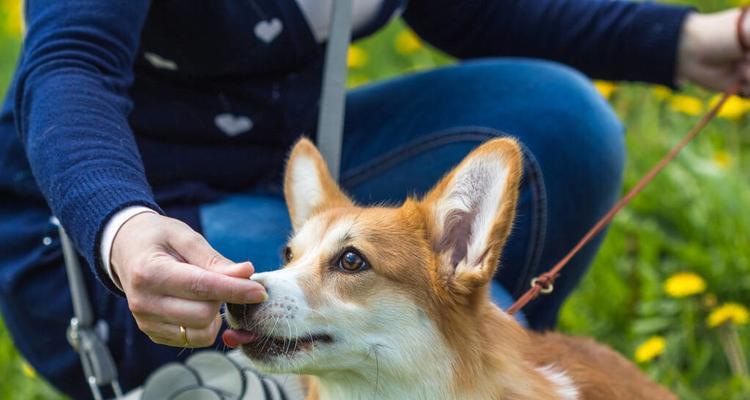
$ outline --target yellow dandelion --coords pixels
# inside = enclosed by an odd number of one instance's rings
[[[738,303],[728,302],[730,303],[725,303],[711,311],[708,316],[706,322],[709,327],[717,327],[726,323],[730,322],[736,325],[742,325],[747,324],[750,319],[750,313],[746,307]]]
[[[680,298],[702,293],[706,288],[706,283],[702,277],[694,273],[688,272],[679,272],[667,278],[663,286],[666,293],[671,297]]]
[[[37,376],[37,374],[33,367],[25,361],[21,361],[21,368],[23,375],[31,379],[35,379]]]
[[[353,45],[349,47],[347,55],[347,64],[349,68],[360,68],[366,65],[368,60],[367,53],[360,47],[356,45]]]
[[[694,116],[700,115],[703,111],[704,108],[701,100],[695,97],[686,95],[675,95],[671,97],[669,102],[669,106],[675,111],[689,115]]]
[[[402,30],[397,36],[395,40],[395,48],[397,52],[403,55],[409,55],[414,53],[418,51],[424,47],[419,37],[410,30]]]
[[[663,86],[655,86],[652,90],[654,97],[661,101],[662,101],[666,100],[671,97],[673,93],[672,90],[667,87]]]
[[[6,10],[5,21],[1,21],[4,29],[8,34],[15,36],[21,36],[25,30],[22,7],[23,7],[23,1],[19,0],[8,2],[5,6]]]
[[[607,81],[595,81],[594,84],[596,88],[599,92],[605,99],[609,99],[618,86],[615,83]]]
[[[730,167],[733,163],[733,159],[732,155],[728,152],[724,150],[718,150],[713,155],[713,161],[718,167],[722,169],[726,169]]]
[[[750,109],[750,101],[737,96],[733,96],[728,99],[719,112],[717,116],[722,118],[736,121],[742,118]],[[719,95],[713,97],[709,103],[712,108],[719,100],[720,96]]]
[[[637,347],[634,356],[636,361],[640,363],[648,362],[661,355],[664,351],[666,347],[666,341],[664,337],[660,336],[652,336]]]

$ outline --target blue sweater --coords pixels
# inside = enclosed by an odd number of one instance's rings
[[[294,0],[203,0],[164,1],[132,0],[27,0],[26,13],[28,29],[19,64],[0,118],[0,198],[15,204],[46,204],[65,226],[78,249],[99,276],[103,276],[97,250],[102,227],[113,213],[129,205],[144,205],[160,211],[159,204],[178,209],[213,200],[223,193],[241,190],[259,182],[278,180],[287,146],[301,133],[314,134],[323,49],[315,40]],[[509,55],[545,58],[569,64],[596,78],[644,81],[672,85],[680,28],[689,8],[656,4],[602,0],[434,0],[385,0],[380,13],[354,36],[363,37],[382,27],[400,6],[405,20],[424,40],[460,59]]]

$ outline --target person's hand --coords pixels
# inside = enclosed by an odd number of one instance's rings
[[[737,35],[737,22],[741,11],[737,9],[710,14],[703,14],[693,13],[687,17],[682,29],[682,33],[677,56],[677,78],[680,83],[688,81],[716,91],[724,91],[743,78],[746,82],[740,91],[744,95],[750,95],[750,60],[749,55],[743,55]],[[750,44],[750,15],[748,15],[742,25],[742,35]]]
[[[233,263],[222,256],[210,246],[202,236],[180,221],[153,213],[143,213],[135,216],[122,225],[113,242],[110,261],[113,271],[123,288],[131,311],[140,329],[156,343],[181,347],[205,347],[213,344],[222,323],[219,313],[222,302],[245,304],[259,303],[267,298],[266,290],[259,284],[248,279],[254,271],[251,262]],[[187,330],[187,344],[181,334],[181,326]]]

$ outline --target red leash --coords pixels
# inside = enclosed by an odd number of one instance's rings
[[[540,295],[551,293],[554,289],[553,285],[560,272],[579,251],[607,226],[620,210],[624,207],[652,181],[656,175],[662,171],[678,154],[683,148],[699,134],[702,130],[718,113],[722,107],[730,97],[739,93],[743,82],[738,82],[724,92],[721,98],[675,146],[621,199],[600,219],[564,257],[548,271],[536,277],[531,280],[531,288],[520,297],[506,312],[510,314],[514,314]],[[743,7],[737,21],[737,38],[743,53],[750,54],[750,45],[742,33],[742,24],[750,8]]]

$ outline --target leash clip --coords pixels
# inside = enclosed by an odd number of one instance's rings
[[[79,322],[77,318],[73,317],[70,321],[67,331],[67,339],[72,348],[78,353],[80,346],[80,337]]]
[[[549,294],[553,292],[554,291],[554,287],[553,283],[549,281],[545,284],[541,282],[539,277],[536,277],[531,280],[530,285],[533,288],[537,286],[541,287],[540,292],[540,293],[545,294]]]

